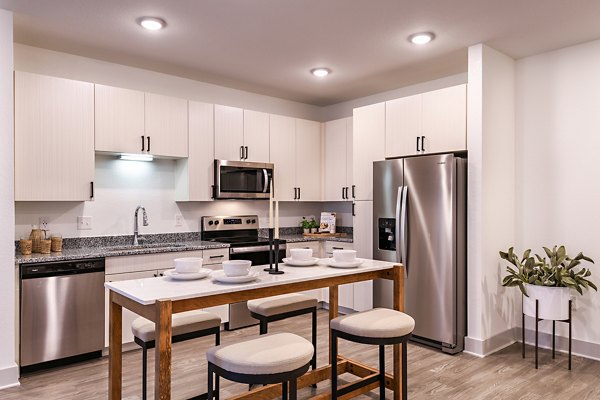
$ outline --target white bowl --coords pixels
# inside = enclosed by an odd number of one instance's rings
[[[313,250],[309,248],[310,249],[300,248],[293,248],[295,249],[290,249],[291,258],[294,260],[301,261],[306,261],[312,258]]]
[[[199,257],[184,257],[182,258],[178,258],[174,259],[176,273],[197,273],[202,267],[203,259]]]
[[[333,253],[333,257],[336,262],[351,262],[355,261],[356,257],[356,251],[354,250],[334,250]]]
[[[250,269],[252,262],[248,260],[228,260],[222,262],[224,274],[229,277],[238,276],[244,276],[250,274]]]

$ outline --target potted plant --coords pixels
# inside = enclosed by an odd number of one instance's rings
[[[303,230],[304,235],[305,234],[310,234],[311,222],[304,217],[303,216],[301,222],[300,220],[300,225]]]
[[[508,275],[503,278],[502,285],[507,287],[518,286],[523,294],[523,311],[527,316],[536,317],[536,300],[540,300],[538,314],[540,319],[565,320],[569,318],[569,308],[570,292],[572,288],[582,295],[584,289],[592,288],[597,291],[597,287],[588,279],[591,274],[590,270],[586,268],[576,269],[583,261],[594,263],[592,259],[586,256],[581,251],[575,258],[570,258],[567,254],[565,246],[555,246],[551,249],[543,247],[546,257],[538,255],[531,256],[531,249],[526,250],[521,257],[517,256],[512,246],[507,252],[500,251],[500,257],[515,267],[507,266]]]
[[[319,224],[318,223],[315,219],[316,218],[312,217],[309,223],[310,225],[310,232],[313,233],[318,233]]]

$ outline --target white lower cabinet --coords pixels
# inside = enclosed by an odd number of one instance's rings
[[[227,248],[216,249],[161,253],[128,256],[110,257],[106,258],[105,265],[106,273],[104,282],[115,282],[127,280],[150,278],[162,278],[164,271],[173,268],[173,259],[180,257],[204,257],[204,267],[216,270],[222,268],[222,261],[227,260],[229,252]],[[131,324],[139,315],[123,308],[122,343],[133,343],[133,335],[131,331]],[[109,291],[105,288],[105,346],[108,347],[109,309]],[[206,308],[205,311],[213,312],[221,317],[223,323],[228,321],[228,305]]]
[[[290,250],[296,248],[313,249],[313,257],[321,258],[322,251],[321,250],[321,242],[317,241],[309,241],[305,242],[294,242],[286,244],[286,258],[291,256]],[[319,289],[315,289],[301,292],[301,293],[318,299],[318,301],[327,301],[323,295],[324,289],[320,288]]]

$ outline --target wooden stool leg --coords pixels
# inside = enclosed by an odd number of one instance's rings
[[[144,345],[142,348],[143,353],[142,356],[142,370],[143,368],[142,375],[142,399],[145,400],[147,399],[147,347]]]
[[[315,308],[312,312],[312,342],[314,350],[313,359],[312,357],[311,364],[311,369],[314,370],[317,368],[317,309]],[[317,384],[316,383],[312,385],[313,389],[317,387]]]
[[[337,336],[333,330],[330,331],[331,339],[331,399],[336,400],[338,396],[337,395],[337,357],[338,349]]]
[[[380,344],[379,349],[379,361],[380,383],[380,399],[385,399],[385,346]]]

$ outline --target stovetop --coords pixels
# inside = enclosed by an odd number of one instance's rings
[[[232,216],[202,217],[201,222],[201,239],[206,241],[226,243],[233,247],[238,247],[259,246],[268,245],[269,241],[267,237],[260,237],[258,234],[258,215],[248,215],[246,216]],[[285,243],[285,240],[280,240],[281,245]]]

